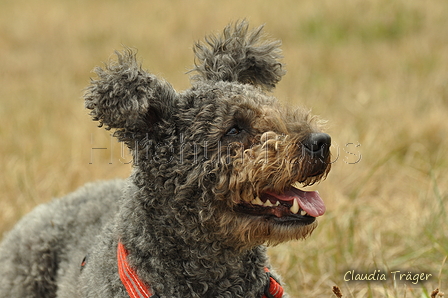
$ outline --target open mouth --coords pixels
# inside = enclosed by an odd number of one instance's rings
[[[277,222],[291,222],[296,221],[302,224],[309,224],[315,221],[315,218],[324,214],[325,212],[325,206],[317,191],[304,191],[291,186],[281,194],[268,191],[253,199],[250,203],[246,202],[238,204],[236,210],[237,211],[256,216],[260,216],[267,217],[276,221]]]

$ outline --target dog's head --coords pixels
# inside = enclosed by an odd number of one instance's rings
[[[175,220],[188,222],[208,232],[207,239],[220,239],[228,245],[244,248],[263,243],[275,244],[289,240],[307,237],[316,226],[315,218],[323,214],[325,207],[318,193],[299,190],[296,185],[311,185],[323,179],[330,169],[330,136],[319,131],[317,122],[305,110],[283,108],[275,98],[265,93],[275,87],[285,73],[280,62],[280,42],[261,42],[262,26],[250,32],[245,21],[226,27],[221,35],[207,37],[204,43],[195,44],[196,63],[194,81],[191,89],[178,93],[168,83],[145,71],[139,66],[132,51],[117,53],[118,59],[104,68],[96,68],[99,79],[93,80],[86,93],[86,106],[95,120],[108,129],[116,129],[115,136],[126,143],[133,153],[135,170],[133,176],[134,183],[146,193],[145,208],[175,213]]]

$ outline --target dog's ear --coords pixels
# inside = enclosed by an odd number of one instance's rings
[[[197,42],[194,47],[194,51],[196,58],[194,71],[199,73],[192,77],[195,80],[228,81],[256,85],[268,90],[274,88],[284,74],[283,64],[279,60],[281,57],[280,41],[261,41],[263,25],[251,31],[248,31],[248,23],[244,20],[236,23],[234,26],[229,25],[225,28],[222,34],[217,36],[212,35],[205,38],[205,43]]]
[[[117,129],[116,135],[119,139],[127,141],[125,136],[144,134],[151,132],[156,123],[162,121],[169,122],[176,109],[177,98],[177,94],[170,84],[143,70],[136,59],[136,54],[131,50],[127,49],[122,53],[116,52],[117,60],[109,63],[103,68],[98,67],[94,70],[98,76],[98,79],[93,79],[84,96],[85,100],[85,107],[91,111],[90,114],[94,120],[99,122],[99,126],[104,126],[108,129]]]

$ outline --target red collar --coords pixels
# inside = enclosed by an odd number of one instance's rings
[[[127,291],[130,298],[147,298],[152,297],[152,293],[149,287],[145,284],[138,278],[137,274],[134,269],[130,267],[128,263],[126,258],[129,254],[123,244],[119,240],[117,250],[117,254],[118,270],[120,278]]]
[[[265,288],[262,298],[282,298],[283,296],[284,291],[281,285],[270,273],[269,269],[266,266],[264,269],[269,278],[269,281]]]
[[[151,292],[150,287],[140,280],[135,270],[130,267],[126,259],[129,253],[121,242],[119,240],[117,250],[117,256],[118,270],[120,278],[130,298],[148,298],[150,297],[155,298],[158,296]],[[264,269],[269,278],[269,282],[264,290],[263,298],[281,298],[283,295],[283,289],[279,282],[270,274],[269,269],[265,267]]]

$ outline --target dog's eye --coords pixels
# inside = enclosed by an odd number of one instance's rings
[[[242,129],[237,126],[233,126],[233,127],[229,129],[226,133],[227,136],[235,136],[241,133]]]

